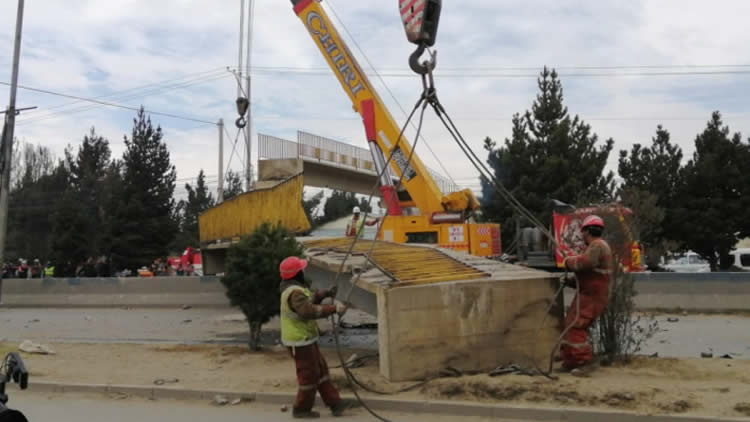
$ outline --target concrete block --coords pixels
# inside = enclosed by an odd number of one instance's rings
[[[387,321],[387,326],[381,328],[380,339],[381,373],[391,381],[405,381],[421,379],[449,366],[468,371],[488,371],[503,363],[527,364],[549,354],[559,334],[562,314],[548,316],[543,328],[541,324],[547,311],[553,292],[549,279],[535,278],[529,280],[517,281],[478,280],[473,282],[444,283],[388,289],[383,296],[384,303],[379,303],[379,312]]]

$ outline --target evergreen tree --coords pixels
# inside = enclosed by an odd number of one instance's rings
[[[249,347],[253,350],[259,350],[261,345],[261,327],[273,317],[279,314],[280,306],[279,277],[279,263],[288,256],[303,256],[303,247],[285,228],[264,223],[250,235],[230,247],[227,254],[226,275],[220,280],[226,288],[226,294],[233,306],[239,307],[248,320],[250,334]]]
[[[670,249],[669,245],[681,237],[681,230],[674,215],[681,172],[682,152],[679,146],[671,143],[669,132],[659,125],[649,148],[635,143],[630,152],[620,151],[619,165],[618,170],[623,182],[620,188],[620,197],[627,206],[637,207],[636,203],[641,202],[641,207],[650,209],[657,215],[662,214],[660,224],[644,225],[641,229],[641,240],[647,248],[646,263],[652,268],[657,266],[660,258]],[[652,207],[643,207],[643,201],[636,200],[649,195],[653,195],[655,202]],[[639,212],[647,212],[644,210],[635,210],[637,219]]]
[[[563,101],[563,88],[556,72],[545,67],[538,78],[539,92],[530,110],[523,115],[516,114],[513,118],[512,136],[500,147],[490,138],[485,139],[485,148],[489,153],[488,162],[494,171],[494,176],[527,208],[542,222],[551,222],[551,200],[555,199],[564,202],[579,205],[604,202],[612,199],[614,175],[610,172],[605,174],[604,170],[614,142],[611,138],[602,143],[589,126],[576,116],[571,118]],[[483,214],[486,219],[502,223],[503,230],[503,242],[510,245],[515,235],[515,213],[512,207],[499,197],[487,180],[482,180],[483,200]]]
[[[188,200],[182,200],[178,205],[180,216],[180,232],[175,241],[180,243],[174,246],[179,250],[183,249],[188,246],[199,247],[199,231],[198,220],[199,216],[202,212],[215,205],[213,195],[209,192],[205,182],[205,175],[203,170],[199,171],[195,187],[188,183],[185,187],[188,193]]]
[[[327,199],[324,208],[324,215],[318,220],[322,224],[333,221],[351,215],[354,207],[360,207],[362,213],[371,212],[371,208],[365,199],[359,200],[354,193],[339,191],[333,191],[332,195]]]
[[[242,179],[240,173],[229,170],[226,174],[225,178],[224,199],[225,201],[230,199],[244,192]]]
[[[740,133],[731,134],[728,127],[723,124],[719,111],[713,114],[704,131],[696,137],[693,157],[684,168],[682,172],[684,179],[678,190],[679,207],[675,212],[677,222],[682,226],[681,237],[686,248],[694,251],[710,263],[712,271],[729,269],[732,264],[729,254],[741,238],[747,237],[750,233],[747,215],[747,210],[750,205],[750,185],[748,181],[750,154],[750,145],[743,143]]]
[[[111,153],[108,140],[97,134],[92,127],[90,131],[84,138],[75,158],[68,152],[67,157],[68,165],[70,169],[72,186],[77,192],[80,202],[80,212],[87,216],[88,222],[86,226],[85,235],[88,240],[87,247],[87,255],[93,257],[107,255],[109,237],[106,230],[112,217],[108,212],[107,205],[110,200],[111,188],[105,181],[107,177],[111,160]]]
[[[21,144],[19,153],[14,155],[15,160],[14,165],[18,171],[10,193],[9,204],[7,255],[10,259],[16,258],[48,260],[52,254],[52,235],[53,223],[49,210],[55,208],[60,198],[59,193],[67,188],[67,179],[64,173],[64,168],[60,165],[56,167],[52,153],[49,149],[41,145]]]
[[[134,270],[142,266],[147,266],[156,258],[166,256],[169,245],[177,233],[177,222],[174,217],[175,203],[173,197],[177,172],[170,161],[170,156],[160,127],[153,128],[151,120],[142,107],[134,120],[131,138],[125,137],[126,150],[123,156],[122,165],[123,176],[121,192],[112,229],[113,238],[112,257],[116,267]]]
[[[314,229],[318,224],[316,216],[317,211],[324,197],[324,191],[320,191],[311,198],[309,199],[305,199],[305,193],[303,193],[302,205],[306,215],[311,224],[311,228]]]
[[[63,192],[54,215],[54,242],[53,240],[55,272],[55,277],[76,277],[76,269],[89,258],[89,245],[90,239],[87,237],[89,218],[81,212],[81,197],[79,192],[71,188]]]

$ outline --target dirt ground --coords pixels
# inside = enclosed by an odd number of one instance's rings
[[[557,382],[536,376],[508,375],[493,378],[485,375],[438,379],[407,393],[398,394],[397,398],[473,401],[541,406],[613,409],[648,414],[680,414],[733,417],[750,416],[750,361],[723,359],[679,359],[639,358],[630,364],[603,368],[588,378],[575,378],[562,373]],[[49,381],[79,383],[145,385],[162,384],[167,387],[241,391],[294,391],[296,386],[294,369],[287,351],[280,347],[253,353],[244,347],[209,345],[182,346],[166,345],[99,344],[51,344],[57,354],[47,356],[22,354],[31,372],[30,381]],[[381,390],[392,391],[409,385],[389,383],[378,374],[377,359],[371,359],[364,367],[353,370],[362,382]],[[333,369],[332,374],[335,381],[343,387],[345,378],[341,369]],[[339,363],[334,350],[324,350],[331,367]],[[0,350],[16,349],[17,345],[0,343]],[[359,351],[359,356],[365,356],[372,351]],[[347,350],[345,358],[358,351]]]

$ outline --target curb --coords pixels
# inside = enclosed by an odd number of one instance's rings
[[[728,422],[748,421],[748,418],[723,418],[696,416],[662,415],[653,415],[637,414],[615,411],[551,408],[535,408],[519,406],[425,400],[421,401],[401,400],[367,397],[366,401],[369,407],[376,411],[387,411],[409,413],[424,413],[449,416],[468,417],[501,418],[522,421],[544,422],[552,421],[599,422]],[[73,393],[122,394],[149,399],[196,400],[211,400],[218,395],[224,396],[230,401],[238,399],[266,404],[280,405],[293,403],[296,393],[244,393],[216,390],[197,390],[176,388],[124,385],[86,384],[72,384],[41,381],[30,383],[28,391],[60,394]]]

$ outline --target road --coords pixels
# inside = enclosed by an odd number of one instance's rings
[[[642,353],[649,355],[656,353],[661,357],[700,357],[701,353],[708,352],[716,356],[728,355],[735,359],[750,359],[750,318],[743,316],[719,315],[658,315],[656,319],[661,330],[643,349]]]
[[[105,309],[0,308],[0,340],[19,342],[27,339],[39,342],[76,343],[119,343],[246,344],[248,336],[247,324],[236,310],[224,308],[158,309],[150,308],[142,309],[109,308]],[[348,330],[341,339],[344,347],[377,350],[377,334],[375,330]],[[276,318],[264,326],[264,343],[273,345],[279,341],[279,322]],[[358,311],[352,311],[346,315],[349,323],[376,322],[373,317]],[[319,322],[322,330],[330,330],[328,320]],[[329,338],[323,337],[321,344],[328,344]]]
[[[0,308],[0,339],[19,343],[25,339],[41,342],[82,343],[123,343],[246,344],[247,327],[234,310],[228,309],[18,309]],[[713,352],[715,356],[729,354],[734,358],[750,359],[750,318],[743,316],[719,315],[661,315],[657,317],[661,331],[643,349],[642,353],[650,355],[657,352],[662,357],[700,357],[701,352]],[[341,343],[346,347],[377,350],[377,330],[345,330]],[[274,320],[264,327],[264,343],[273,345],[278,341],[278,321]],[[350,323],[374,322],[373,318],[361,313],[352,312],[346,315]],[[333,344],[331,337],[324,337],[320,343],[325,347]],[[330,326],[325,320],[320,326],[325,330]],[[678,322],[669,322],[667,318],[677,318]]]
[[[102,395],[86,395],[70,394],[60,395],[13,391],[11,393],[10,407],[21,410],[31,422],[69,422],[92,421],[123,422],[178,422],[212,420],[224,422],[290,422],[292,418],[289,412],[282,413],[279,406],[256,404],[252,403],[235,406],[218,407],[208,403],[191,403],[166,400],[152,401],[135,398],[127,398],[120,400]],[[447,422],[459,419],[455,417],[427,414],[413,415],[384,412],[384,416],[394,421],[425,422]],[[354,410],[342,418],[333,418],[326,409],[318,409],[322,416],[320,420],[331,420],[361,422],[373,422],[374,418],[362,410]],[[490,419],[466,417],[460,417],[463,422],[488,422]],[[496,422],[512,422],[505,420],[491,419]]]

